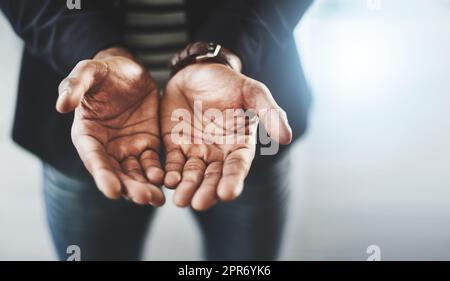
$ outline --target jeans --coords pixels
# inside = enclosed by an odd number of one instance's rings
[[[125,200],[110,200],[104,197],[96,187],[92,179],[87,173],[78,177],[68,177],[44,162],[44,195],[48,222],[53,240],[59,259],[63,260],[67,258],[66,250],[69,245],[77,245],[81,248],[81,260],[139,260],[148,228],[157,210],[150,206],[140,206]],[[205,260],[276,260],[279,253],[287,218],[289,191],[288,185],[289,155],[285,152],[285,156],[253,166],[246,180],[244,190],[241,196],[233,202],[217,204],[205,212],[192,211],[201,231]],[[166,203],[171,204],[169,197]]]

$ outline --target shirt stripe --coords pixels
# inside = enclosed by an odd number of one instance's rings
[[[125,29],[125,38],[126,42],[135,53],[140,61],[149,71],[152,76],[160,87],[164,86],[170,76],[170,72],[168,68],[168,64],[170,60],[177,51],[185,46],[188,40],[188,36],[186,30],[186,14],[184,8],[184,0],[126,0]]]

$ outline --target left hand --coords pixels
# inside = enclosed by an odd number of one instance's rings
[[[257,126],[259,118],[271,137],[283,145],[291,142],[292,134],[285,112],[278,106],[267,87],[263,84],[244,75],[224,65],[216,63],[199,63],[188,66],[181,70],[169,81],[161,102],[161,129],[166,152],[166,159],[164,184],[169,188],[176,188],[173,200],[175,204],[181,207],[187,207],[190,203],[195,210],[205,210],[211,207],[218,200],[229,201],[238,197],[242,192],[245,179],[248,173],[255,154],[255,142]],[[184,120],[186,126],[190,129],[190,133],[183,131],[182,138],[176,141],[179,132],[175,131],[180,124],[179,120],[172,121],[171,117],[175,111],[181,109],[190,114],[189,120]],[[257,114],[250,118],[241,115],[228,124],[226,114],[226,109],[237,110],[252,110]],[[201,116],[194,116],[194,102],[201,102],[202,109]],[[215,109],[215,121],[204,115],[209,111]],[[235,123],[243,125],[243,130],[236,130],[229,126]],[[216,136],[223,136],[224,143],[218,142]],[[195,123],[194,118],[203,120],[202,124]],[[200,135],[199,143],[192,140]],[[233,142],[226,142],[232,138]],[[235,141],[240,138],[241,142]]]
[[[160,165],[159,158],[160,141],[158,115],[158,93],[155,83],[148,73],[132,56],[127,50],[119,48],[111,48],[99,52],[93,59],[79,62],[68,77],[61,82],[59,89],[60,94],[56,106],[57,110],[62,113],[75,111],[71,134],[73,142],[83,163],[94,179],[99,190],[107,197],[111,199],[116,199],[123,195],[139,204],[150,204],[154,206],[161,206],[165,200],[164,195],[159,187],[163,179],[164,173]]]

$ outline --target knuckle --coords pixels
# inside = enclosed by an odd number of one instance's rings
[[[197,186],[201,181],[201,178],[191,175],[184,175],[183,180],[183,182],[188,184],[191,185]]]
[[[221,171],[208,171],[205,173],[205,177],[220,177],[222,175]]]
[[[83,60],[79,62],[78,62],[74,69],[72,73],[76,72],[77,76],[81,76],[85,73],[90,73],[88,74],[101,77],[103,76],[107,73],[108,69],[108,67],[106,63],[101,61],[95,60]]]
[[[62,83],[62,87],[63,89],[76,87],[78,85],[82,82],[81,81],[78,77],[68,77],[64,79]]]
[[[165,165],[165,169],[167,172],[172,171],[181,171],[183,169],[183,165],[181,163],[175,162],[166,162]]]
[[[241,168],[245,168],[249,166],[249,163],[243,159],[238,157],[234,157],[229,159],[228,159],[225,164],[231,166],[239,166]]]
[[[201,171],[205,169],[205,165],[203,161],[199,160],[195,160],[187,162],[184,168],[185,171]]]
[[[244,82],[242,88],[243,97],[246,104],[250,106],[256,106],[256,101],[259,99],[267,99],[270,95],[271,97],[270,91],[267,86],[263,83],[259,81],[250,78],[246,78]]]
[[[267,93],[269,90],[265,84],[259,81],[252,79],[246,79],[244,83],[244,93],[245,93],[250,96],[254,96],[258,95],[262,93]]]

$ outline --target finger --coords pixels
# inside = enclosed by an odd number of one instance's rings
[[[183,154],[179,148],[174,148],[166,153],[165,172],[166,172],[164,180],[164,185],[169,188],[175,188],[180,183],[181,179],[181,173],[186,162],[185,158]]]
[[[184,166],[182,175],[182,179],[180,183],[177,187],[175,191],[173,199],[175,204],[180,207],[185,207],[189,205],[195,192],[201,183],[202,182],[206,166],[203,160],[196,158],[189,158]]]
[[[162,192],[159,188],[147,182],[141,182],[134,179],[128,175],[122,172],[118,172],[120,179],[123,183],[124,187],[125,195],[129,198],[134,202],[138,204],[143,205],[150,204],[154,206],[160,206],[164,204],[165,200],[164,194]]]
[[[161,99],[161,110],[160,114],[161,134],[162,133],[165,152],[165,172],[164,185],[169,188],[175,188],[181,182],[181,174],[186,160],[184,155],[181,150],[182,141],[177,138],[174,138],[174,129],[177,123],[172,120],[174,113],[180,110],[183,111],[186,116],[182,120],[186,120],[190,119],[190,115],[183,110],[186,106],[183,101],[181,94],[176,87],[171,87],[174,88],[170,90],[172,83],[169,83]],[[184,114],[180,114],[180,119]]]
[[[217,202],[218,197],[217,196],[217,187],[222,174],[222,162],[213,162],[209,164],[205,172],[203,181],[198,189],[195,193],[192,199],[192,203],[191,204],[194,209],[198,211],[203,211],[208,209]]]
[[[229,201],[233,200],[239,196],[242,192],[244,184],[244,181],[249,171],[254,154],[249,148],[243,148],[238,150],[234,151],[227,156],[225,160],[223,165],[222,176],[219,182],[217,189],[217,194],[219,198],[224,201]]]
[[[80,138],[74,138],[73,141],[82,161],[89,172],[93,177],[98,188],[105,196],[111,199],[116,199],[120,197],[121,191],[121,183],[109,158],[104,148],[99,141],[92,137],[84,135]]]
[[[264,127],[269,134],[271,138],[281,144],[289,144],[292,139],[292,131],[287,118],[285,111],[277,104],[269,90],[264,84],[253,79],[247,78],[248,79],[243,89],[244,98],[247,109],[255,109]]]
[[[140,163],[137,158],[133,156],[129,156],[123,160],[121,164],[121,168],[123,172],[127,177],[123,177],[125,188],[127,194],[135,203],[142,204],[150,204],[159,206],[164,202],[163,195],[161,190],[155,186],[149,183],[143,172],[143,168],[141,167]]]
[[[78,63],[66,79],[64,79],[60,84],[58,89],[59,93],[56,105],[57,112],[64,113],[73,111],[80,103],[84,95],[93,87],[105,77],[107,70],[107,66],[101,62],[93,60],[86,60]]]
[[[139,162],[136,157],[132,156],[127,156],[121,163],[121,168],[124,173],[130,177],[135,180],[143,183],[147,182],[146,178],[143,174],[143,172]]]
[[[142,167],[149,182],[150,182],[155,185],[160,186],[162,183],[164,176],[164,172],[162,168],[161,167],[160,159],[159,158],[159,154],[153,150],[146,150],[141,154],[140,159],[140,163]]]

